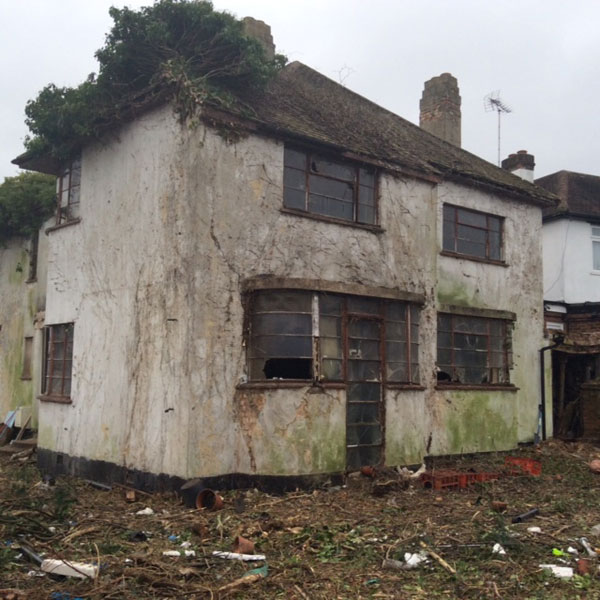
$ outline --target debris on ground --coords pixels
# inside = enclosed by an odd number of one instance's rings
[[[375,468],[373,477],[359,474],[339,484],[275,495],[252,490],[211,490],[206,497],[222,500],[220,510],[198,507],[197,498],[204,489],[200,480],[190,485],[188,505],[175,493],[149,493],[112,482],[96,485],[68,477],[41,477],[31,457],[21,464],[0,453],[0,600],[76,600],[133,600],[149,598],[330,600],[347,599],[439,599],[482,600],[600,598],[597,551],[600,544],[600,478],[589,469],[590,462],[600,459],[600,447],[585,443],[567,443],[554,440],[513,452],[459,457],[430,458],[417,478],[414,469]],[[82,564],[95,570],[84,578],[46,573],[41,567],[43,561],[62,561],[64,565]],[[453,471],[448,486],[425,488],[422,473],[436,475]],[[535,510],[532,521],[511,522]],[[243,544],[243,539],[255,545],[251,552]],[[499,502],[508,504],[506,510],[494,509]],[[507,553],[492,552],[496,545]],[[522,460],[506,463],[508,457]]]

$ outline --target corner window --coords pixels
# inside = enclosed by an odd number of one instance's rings
[[[250,381],[273,380],[310,380],[330,382],[360,381],[402,383],[419,383],[418,354],[419,310],[416,306],[400,301],[317,292],[287,290],[255,291],[250,300],[248,348],[249,376]]]
[[[592,234],[592,239],[593,261],[593,271],[600,271],[600,226],[591,226]]]
[[[438,314],[437,353],[438,377],[439,383],[455,383],[481,385],[509,384],[510,350],[510,324],[506,320],[448,314]]]
[[[303,151],[286,147],[284,151],[284,193],[283,204],[286,208],[306,213],[360,224],[373,225],[377,224],[376,186],[376,170],[347,162],[335,161],[315,153]]]
[[[443,250],[450,253],[493,261],[503,261],[503,219],[504,218],[447,204],[443,205]]]
[[[57,215],[57,225],[73,220],[79,217],[80,192],[81,170],[81,159],[77,158],[67,165],[63,170],[57,182],[57,194],[58,198]]]
[[[43,395],[50,397],[69,398],[71,393],[71,383],[73,348],[73,333],[74,327],[73,323],[47,326],[46,333],[44,375]]]

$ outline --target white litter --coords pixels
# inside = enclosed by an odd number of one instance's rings
[[[569,578],[573,577],[574,572],[572,567],[566,567],[548,564],[540,564],[539,567],[551,571],[553,575],[559,578]]]
[[[154,514],[154,510],[149,507],[147,507],[143,509],[136,512],[136,515],[150,515]]]
[[[176,557],[180,557],[181,556],[181,552],[177,550],[169,550],[167,551],[163,551],[162,554],[164,556]]]
[[[41,570],[50,574],[75,577],[83,579],[88,578],[95,578],[98,573],[98,566],[80,562],[72,561],[68,561],[57,559],[44,559],[41,564]]]
[[[187,541],[185,541],[180,544],[180,546],[183,548],[187,548],[191,547],[191,542]]]
[[[593,550],[586,537],[582,537],[581,539],[580,537],[580,542],[585,549],[589,557],[597,557],[597,553]]]
[[[30,577],[42,577],[46,576],[46,573],[39,571],[35,570],[31,570],[27,572],[27,576]]]
[[[217,551],[213,551],[212,555],[216,557],[233,560],[250,561],[261,561],[266,560],[266,556],[261,554],[252,554],[254,555],[247,554],[243,554],[231,552]]]
[[[411,553],[406,552],[404,555],[405,566],[403,567],[406,569],[412,569],[417,568],[419,564],[428,560],[427,554],[423,552],[415,553]]]
[[[51,533],[55,533],[56,531],[56,527],[54,526],[49,526],[48,529]]]
[[[527,530],[530,533],[535,533],[539,534],[543,532],[542,531],[540,527],[536,526],[531,526],[533,527],[528,527]]]
[[[502,546],[498,543],[496,543],[493,547],[492,552],[497,554],[504,555],[506,554],[506,552]]]
[[[575,548],[570,546],[567,548],[567,552],[571,554],[575,555],[579,554],[578,550]]]

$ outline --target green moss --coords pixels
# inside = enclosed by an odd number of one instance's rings
[[[517,446],[517,433],[515,407],[515,399],[511,393],[511,399],[507,401],[506,396],[499,392],[457,392],[451,394],[452,410],[447,416],[445,423],[448,439],[448,453],[455,454],[477,451],[490,451],[507,449]]]
[[[413,429],[409,432],[403,431],[399,436],[386,438],[385,457],[385,464],[390,466],[416,464],[421,462],[423,457],[426,452],[422,432],[418,432]]]
[[[26,279],[29,261],[28,254],[26,250],[22,249],[20,253],[18,261],[14,268],[15,269],[11,268],[9,272],[9,284],[17,286],[22,284]]]
[[[2,407],[3,411],[10,410],[20,406],[31,406],[33,398],[33,388],[32,381],[21,379],[23,368],[23,342],[24,320],[24,316],[15,316],[12,321],[6,337],[7,348],[5,348],[4,369],[6,375],[7,385],[6,391],[3,393],[3,397],[8,399],[7,405]]]
[[[292,431],[286,438],[284,448],[279,443],[268,451],[268,470],[270,474],[277,475],[289,474],[291,464],[296,463],[298,467],[299,473],[329,473],[342,471],[346,468],[345,457],[345,434],[344,425],[333,431],[329,424],[320,425],[312,421],[308,421]],[[291,451],[298,457],[296,461],[290,460]]]

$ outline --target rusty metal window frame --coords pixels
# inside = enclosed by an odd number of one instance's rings
[[[286,145],[284,149],[284,178],[283,205],[286,209],[305,213],[310,215],[369,226],[377,226],[379,221],[378,208],[378,172],[373,167],[337,158],[333,158],[321,153]],[[352,216],[345,216],[335,215],[313,209],[310,202],[313,197],[318,197],[327,200],[352,205]],[[317,181],[327,181],[345,184],[352,187],[352,200],[345,200],[339,197],[311,190]],[[346,178],[328,173],[319,172],[315,166],[320,162],[324,162],[350,172],[351,176]],[[299,166],[291,160],[292,154],[304,155],[303,165]],[[291,199],[292,194],[304,195],[301,207]],[[299,178],[300,183],[294,186],[292,182],[292,173],[301,174]],[[364,215],[372,211],[372,216],[369,218]],[[370,184],[367,178],[371,179]]]
[[[292,381],[335,382],[342,383],[348,381],[348,323],[351,318],[374,319],[381,323],[381,342],[380,357],[382,373],[382,383],[409,384],[419,384],[419,307],[409,302],[376,298],[308,291],[309,290],[258,290],[252,293],[248,305],[247,334],[247,352],[249,380],[253,382],[279,380]],[[307,333],[293,333],[284,331],[280,334],[259,330],[259,319],[265,315],[287,315],[291,317],[299,315],[309,315],[308,311],[300,312],[295,310],[257,311],[256,306],[260,295],[283,294],[311,294],[311,361],[310,378],[270,378],[258,376],[259,372],[263,373],[269,359],[286,359],[309,360],[308,352],[296,358],[284,352],[285,356],[272,356],[257,347],[257,340],[266,337],[307,337]],[[340,300],[339,312],[327,312],[321,309],[325,297]],[[353,301],[369,301],[375,307],[370,313],[353,309],[348,305]],[[387,334],[394,324],[404,326],[403,339],[392,338]],[[404,310],[405,321],[395,321],[390,318],[391,307]],[[394,371],[390,365],[404,365],[403,376],[391,375]],[[392,357],[388,344],[396,344],[402,352]],[[340,363],[339,376],[331,375],[333,363]],[[336,339],[339,345],[339,352],[330,353]],[[265,361],[260,372],[255,361]],[[325,318],[329,320],[329,327],[325,329]],[[330,347],[329,351],[325,351],[326,342]],[[340,332],[333,335],[332,330]]]
[[[43,378],[44,376],[42,396],[61,398],[69,398],[71,394],[74,323],[61,324],[45,326],[45,356]]]
[[[438,373],[444,373],[448,375],[448,380],[438,380],[439,385],[448,384],[457,384],[491,386],[496,385],[509,385],[512,356],[511,322],[504,319],[497,319],[485,317],[459,315],[449,313],[438,313],[437,326],[437,363]],[[457,364],[464,359],[462,354],[467,352],[478,354],[485,359],[485,365],[469,365]],[[486,372],[480,380],[474,380],[468,371]],[[468,336],[473,338],[468,345],[459,343],[461,335],[466,340]],[[493,334],[492,327],[499,327],[500,335]],[[444,335],[449,336],[449,342],[443,342]],[[450,358],[443,359],[443,353]],[[468,323],[466,328],[460,324]],[[475,331],[479,326],[480,331]]]
[[[56,224],[58,225],[67,222],[77,217],[73,214],[74,208],[78,207],[80,203],[81,170],[82,164],[81,157],[77,157],[69,163],[62,171],[57,181],[57,203]]]
[[[459,255],[473,257],[495,262],[504,262],[504,217],[484,212],[444,203],[443,208],[443,241],[442,246],[444,251]],[[464,244],[461,248],[461,242],[483,247],[482,253],[464,251]],[[485,217],[485,226],[468,223],[468,216]],[[483,232],[484,244],[473,237],[469,238],[468,234],[472,235],[476,232]],[[463,229],[464,238],[459,235],[459,228]],[[497,235],[497,243],[493,241]]]

